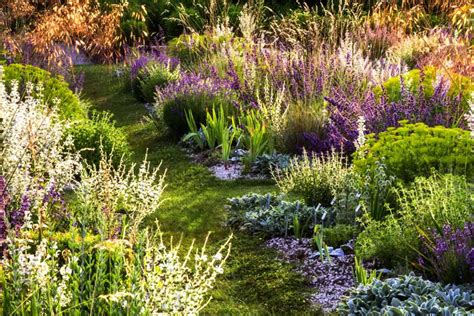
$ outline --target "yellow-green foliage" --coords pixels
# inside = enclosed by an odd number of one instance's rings
[[[391,127],[376,136],[374,134],[368,135],[366,143],[356,154],[354,164],[359,172],[366,172],[376,167],[376,162],[383,159],[388,173],[408,182],[419,176],[428,176],[433,169],[446,173],[464,174],[470,179],[474,174],[474,156],[472,152],[474,145],[474,139],[470,137],[470,132],[456,128],[448,128],[440,126],[430,127],[422,123],[410,124],[401,121],[401,127],[397,128]]]
[[[355,248],[356,254],[359,258],[366,259],[376,258],[387,264],[394,266],[400,263],[404,263],[405,259],[412,260],[418,255],[419,229],[423,231],[448,224],[454,227],[459,228],[472,218],[474,207],[472,202],[474,197],[473,192],[465,177],[448,174],[444,175],[436,174],[428,178],[418,177],[408,188],[400,185],[397,190],[397,208],[382,221],[375,220],[366,214],[362,219],[364,229],[357,237]]]
[[[102,240],[101,236],[85,232],[83,236],[81,231],[77,228],[73,228],[66,232],[60,231],[56,232],[48,230],[42,231],[42,238],[45,238],[53,242],[57,243],[59,249],[67,249],[71,251],[81,251],[82,248],[86,252]],[[24,232],[29,239],[35,240],[39,239],[39,231],[27,231]]]
[[[207,54],[216,50],[219,46],[231,45],[235,48],[238,47],[242,47],[244,43],[243,39],[235,37],[231,34],[218,34],[220,35],[191,33],[192,34],[184,34],[171,40],[168,47],[171,54],[179,58],[185,63],[192,63],[201,60]]]
[[[474,89],[474,84],[470,78],[455,73],[443,71],[432,66],[430,66],[423,68],[423,71],[419,69],[414,69],[402,75],[401,76],[406,87],[413,93],[417,93],[421,83],[424,90],[425,96],[429,97],[433,96],[434,90],[440,78],[450,82],[450,87],[447,95],[454,97],[462,93],[463,103],[467,108],[468,101]],[[398,101],[401,97],[401,85],[400,76],[389,78],[383,85],[383,87],[387,94],[390,101]],[[383,90],[381,86],[374,87],[374,93],[379,97],[383,94]]]
[[[37,67],[29,65],[13,64],[3,67],[3,78],[5,81],[8,88],[11,88],[11,80],[17,80],[21,89],[23,89],[28,82],[35,84],[41,83],[43,85],[43,89],[42,93],[46,101],[51,102],[56,98],[59,102],[59,106],[58,111],[61,117],[65,119],[79,119],[86,118],[87,114],[87,110],[80,102],[78,97],[70,90],[67,82],[60,76],[55,76],[47,71]],[[25,91],[20,92],[25,93]]]

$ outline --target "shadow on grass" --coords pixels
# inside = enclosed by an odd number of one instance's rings
[[[182,236],[185,245],[195,238],[199,242],[203,241],[208,231],[213,231],[210,248],[216,248],[232,231],[224,225],[226,214],[224,207],[227,198],[243,195],[251,192],[262,193],[276,191],[275,187],[270,181],[220,181],[213,177],[205,167],[190,163],[183,151],[176,145],[177,140],[162,132],[158,132],[153,124],[144,119],[146,112],[142,104],[136,101],[131,92],[124,88],[124,79],[115,77],[112,66],[89,65],[80,67],[79,71],[84,71],[86,79],[82,97],[90,100],[97,111],[106,110],[113,113],[118,126],[127,133],[130,145],[135,154],[133,159],[139,163],[148,151],[148,158],[154,166],[160,164],[163,171],[167,169],[165,200],[159,210],[147,221],[150,225],[157,219],[160,223],[161,228],[168,235]],[[212,295],[214,299],[204,311],[204,314],[277,314],[281,315],[313,313],[307,300],[309,293],[307,282],[303,277],[293,271],[293,266],[278,261],[274,252],[261,246],[263,241],[257,237],[237,232],[232,243],[232,251],[225,274],[220,279]]]

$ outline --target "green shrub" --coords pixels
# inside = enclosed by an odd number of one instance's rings
[[[439,283],[434,283],[415,276],[412,274],[394,278],[388,279],[384,281],[376,280],[369,286],[359,286],[338,308],[339,315],[468,315],[473,308],[474,294],[471,289],[463,289],[453,285],[448,285],[444,286]]]
[[[340,247],[341,245],[346,243],[357,235],[358,230],[356,226],[350,225],[338,224],[331,227],[323,227],[323,234],[326,244],[332,247]]]
[[[364,229],[358,236],[355,249],[357,256],[363,259],[372,259],[377,258],[385,264],[393,266],[411,261],[417,256],[419,245],[419,229],[426,231],[430,228],[439,227],[448,224],[456,228],[462,228],[465,222],[471,221],[474,213],[474,194],[465,177],[448,174],[444,175],[436,174],[428,178],[418,177],[409,187],[399,186],[397,192],[397,202],[398,208],[382,221],[375,220],[366,214],[362,221]]]
[[[277,183],[277,185],[281,191],[287,193],[291,192],[299,195],[304,198],[305,202],[309,205],[315,206],[319,204],[323,206],[329,206],[334,198],[335,194],[343,187],[351,171],[348,167],[347,162],[342,154],[333,151],[324,156],[319,156],[313,153],[312,155],[304,152],[302,157],[296,157],[291,160],[289,166],[283,170],[277,170],[273,172],[273,177]]]
[[[7,86],[7,88],[11,88],[11,81],[16,80],[18,81],[21,93],[25,94],[26,83],[31,82],[34,84],[42,83],[44,89],[42,93],[46,101],[51,102],[55,99],[59,100],[59,114],[61,118],[74,120],[75,119],[81,119],[87,117],[87,110],[81,103],[78,97],[70,90],[67,82],[60,76],[55,76],[45,70],[30,65],[12,64],[3,68],[3,76]]]
[[[468,109],[468,102],[472,92],[474,91],[474,85],[470,78],[454,73],[446,73],[432,66],[428,66],[422,70],[418,69],[414,69],[402,75],[401,76],[405,85],[411,92],[416,94],[418,91],[421,84],[424,90],[425,96],[429,97],[433,96],[437,83],[437,80],[442,76],[444,80],[450,80],[450,87],[447,94],[451,96],[456,96],[462,93],[463,103],[465,109]],[[383,85],[383,87],[387,94],[390,101],[398,101],[401,97],[401,81],[399,76],[388,79]],[[383,92],[382,87],[378,86],[374,90],[376,95],[381,96]]]
[[[125,133],[115,126],[115,122],[112,119],[112,115],[108,113],[101,113],[93,112],[90,119],[78,120],[73,122],[67,130],[67,135],[72,135],[75,149],[80,151],[81,156],[90,164],[95,164],[97,167],[101,158],[100,145],[106,153],[114,152],[114,164],[118,164],[122,157],[127,161],[131,153]]]
[[[151,62],[144,69],[140,71],[136,79],[138,88],[133,90],[138,92],[138,97],[143,100],[149,103],[153,103],[156,91],[156,87],[164,87],[169,83],[178,79],[179,75],[179,68],[172,70],[170,65],[166,65],[159,63]]]
[[[264,154],[257,157],[255,162],[250,170],[254,173],[265,175],[270,175],[272,170],[278,169],[282,170],[288,167],[290,163],[291,157],[288,155],[275,152],[271,154]]]
[[[441,126],[429,127],[422,123],[412,124],[402,123],[400,128],[390,128],[376,136],[372,134],[368,136],[365,145],[360,148],[355,157],[354,164],[357,170],[363,174],[375,169],[378,161],[379,163],[383,158],[387,173],[407,182],[411,181],[418,176],[429,176],[433,169],[443,173],[465,174],[470,179],[474,173],[474,156],[472,150],[474,143],[469,131],[456,128],[446,128]]]

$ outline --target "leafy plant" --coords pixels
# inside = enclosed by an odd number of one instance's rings
[[[228,161],[230,157],[231,152],[233,143],[235,138],[237,138],[241,133],[240,129],[238,129],[236,125],[233,116],[232,119],[232,123],[231,127],[228,128],[223,131],[222,138],[220,146],[222,155],[221,156],[223,161]]]
[[[226,208],[229,213],[227,224],[252,232],[260,232],[272,235],[286,236],[291,230],[295,235],[304,236],[306,228],[310,228],[315,224],[324,221],[330,222],[330,211],[321,207],[309,207],[300,201],[292,202],[283,200],[281,196],[277,196],[270,194],[263,195],[255,194],[251,194],[236,198],[229,199]]]
[[[449,224],[454,228],[462,228],[466,222],[471,221],[474,208],[472,201],[472,192],[465,178],[448,174],[449,175],[434,175],[429,178],[417,178],[413,184],[408,187],[398,186],[396,203],[398,207],[382,221],[373,220],[367,213],[362,219],[363,230],[358,236],[355,249],[357,256],[363,259],[376,258],[384,263],[392,266],[401,265],[415,260],[420,250],[419,229],[426,231],[433,227],[442,227]]]
[[[316,225],[314,226],[313,235],[313,241],[316,245],[317,246],[321,261],[324,261],[324,256],[328,262],[331,262],[331,258],[329,250],[327,245],[324,240],[324,229],[322,225]]]
[[[186,119],[188,126],[190,132],[183,137],[183,141],[193,140],[196,143],[200,150],[203,150],[205,145],[205,141],[204,136],[201,130],[198,130],[193,114],[191,110],[189,110],[186,114]]]
[[[361,285],[355,290],[350,295],[338,308],[338,312],[344,315],[349,315],[394,314],[398,315],[411,314],[423,315],[432,314],[448,314],[446,315],[468,314],[472,307],[472,302],[474,299],[474,295],[471,290],[458,287],[454,285],[448,285],[444,286],[439,283],[434,283],[423,279],[412,274],[396,278],[388,279],[384,281],[374,280],[372,284],[368,286]]]
[[[206,125],[201,124],[202,131],[205,137],[207,144],[212,151],[217,146],[222,144],[224,133],[224,131],[228,129],[227,119],[224,112],[222,105],[221,104],[218,114],[216,114],[216,110],[213,106],[212,113],[207,112]]]
[[[365,286],[370,285],[376,280],[380,280],[381,273],[378,276],[376,270],[372,270],[369,275],[369,273],[364,267],[361,261],[361,260],[356,257],[354,259],[354,273],[357,283]]]
[[[366,170],[366,174],[360,180],[362,184],[360,189],[361,199],[366,210],[374,220],[381,220],[390,212],[390,204],[394,205],[394,188],[396,184],[396,177],[392,175],[387,175],[385,163],[384,165],[385,157],[380,160],[375,162],[375,167],[370,170]]]
[[[107,153],[114,152],[114,165],[118,165],[121,159],[127,161],[130,159],[131,151],[128,144],[126,136],[121,129],[116,127],[111,114],[106,112],[100,113],[96,112],[92,112],[90,119],[77,120],[71,123],[66,130],[66,135],[72,136],[74,144],[74,150],[79,151],[83,160],[90,164],[99,165],[101,158],[100,148]]]
[[[223,161],[228,161],[231,153],[233,143],[235,138],[239,137],[241,130],[236,125],[233,117],[231,117],[231,124],[229,127],[228,119],[225,114],[224,108],[221,105],[217,115],[214,107],[211,114],[207,113],[206,125],[201,124],[201,129],[198,130],[191,111],[189,111],[186,117],[190,131],[183,139],[185,141],[192,139],[196,142],[201,150],[203,149],[205,144],[212,150],[213,150],[220,146],[221,152],[221,157]]]
[[[271,175],[271,172],[277,169],[283,170],[289,166],[291,158],[290,156],[285,154],[275,152],[271,154],[264,154],[257,157],[255,162],[252,167],[252,172],[267,175]]]
[[[302,228],[298,218],[299,217],[295,215],[293,218],[293,229],[294,235],[296,239],[301,239],[302,237]]]
[[[248,111],[241,119],[240,123],[243,127],[243,146],[248,150],[248,154],[245,158],[244,161],[248,169],[256,161],[257,157],[265,153],[272,153],[274,146],[272,136],[263,121],[255,111]]]

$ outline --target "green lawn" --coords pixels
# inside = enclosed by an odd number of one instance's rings
[[[148,159],[155,165],[161,164],[161,168],[167,170],[167,186],[164,203],[150,223],[156,219],[160,222],[162,230],[171,235],[182,236],[186,245],[195,237],[198,242],[203,241],[208,231],[212,231],[211,247],[215,247],[232,233],[230,229],[224,226],[225,214],[224,205],[227,198],[252,192],[263,193],[275,191],[275,187],[271,182],[242,180],[234,181],[220,181],[213,177],[205,167],[190,162],[177,144],[177,140],[169,136],[163,129],[159,131],[154,125],[146,119],[146,112],[142,104],[137,101],[123,83],[123,79],[115,77],[112,66],[81,66],[79,71],[84,71],[86,76],[82,97],[90,101],[96,110],[106,110],[113,113],[118,125],[127,133],[130,144],[134,152],[134,160],[141,161],[148,150]],[[232,251],[225,274],[220,280],[212,294],[214,298],[204,312],[208,314],[298,314],[311,311],[306,299],[309,292],[306,281],[299,275],[293,272],[293,267],[275,259],[276,255],[273,251],[263,248],[261,239],[236,232],[232,244]]]

